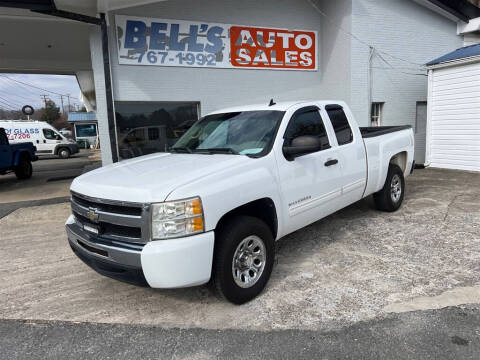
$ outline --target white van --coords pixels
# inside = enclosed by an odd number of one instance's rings
[[[36,155],[56,155],[62,158],[69,158],[70,156],[79,152],[79,148],[75,142],[69,140],[59,133],[56,129],[46,122],[18,120],[0,120],[0,127],[5,129],[6,133],[11,144],[26,142],[32,142],[37,149]]]

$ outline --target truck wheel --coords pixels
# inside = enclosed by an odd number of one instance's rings
[[[377,209],[388,212],[393,212],[399,209],[403,201],[405,189],[405,182],[402,170],[398,165],[390,164],[388,171],[387,177],[383,188],[378,192],[374,194],[374,198]]]
[[[71,154],[69,149],[67,148],[60,148],[58,152],[58,156],[63,159],[66,159],[70,157],[70,153]]]
[[[32,165],[30,159],[26,156],[21,156],[18,164],[15,168],[14,170],[15,174],[18,179],[26,179],[31,178],[32,174]]]
[[[254,217],[244,216],[238,216],[228,220],[215,232],[215,250],[212,269],[212,276],[211,285],[218,295],[235,304],[242,304],[251,300],[260,294],[268,281],[272,271],[274,260],[274,239],[268,226],[262,221]]]

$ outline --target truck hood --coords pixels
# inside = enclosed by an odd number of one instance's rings
[[[72,183],[71,190],[81,194],[102,199],[144,203],[159,202],[165,201],[169,194],[174,190],[184,185],[222,170],[233,168],[252,160],[246,156],[219,154],[181,154],[159,153],[123,161],[97,169],[77,177]],[[202,194],[191,194],[193,196]]]

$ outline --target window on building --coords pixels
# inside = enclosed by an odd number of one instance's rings
[[[97,136],[96,125],[94,124],[76,124],[75,127],[76,138],[89,137],[95,137]]]
[[[325,108],[327,112],[331,122],[334,129],[338,144],[339,145],[344,145],[353,142],[353,133],[350,126],[346,115],[342,107],[338,105],[327,105]]]
[[[160,138],[160,132],[158,128],[148,128],[148,138],[150,141],[157,140]]]
[[[371,126],[381,126],[382,120],[382,115],[384,102],[373,102],[371,108]]]
[[[125,159],[168,150],[199,118],[199,102],[132,102],[116,101],[115,103],[118,144],[120,158]]]
[[[316,136],[320,138],[322,143],[322,149],[326,149],[330,147],[328,138],[324,124],[322,119],[318,110],[313,110],[300,113],[294,116],[291,120],[286,131],[285,135],[285,139],[290,140],[297,137],[302,136],[308,135],[312,136]]]

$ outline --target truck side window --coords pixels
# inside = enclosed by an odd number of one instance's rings
[[[330,147],[327,133],[322,119],[318,110],[312,110],[293,115],[295,116],[291,119],[284,136],[285,139],[290,140],[297,137],[306,135],[317,136],[321,139],[322,143],[322,149],[326,149]]]
[[[48,140],[56,140],[56,136],[55,132],[50,129],[42,129],[44,137]]]
[[[348,120],[344,112],[342,107],[338,105],[327,105],[325,109],[327,112],[335,132],[336,137],[339,145],[344,145],[353,142],[353,133],[349,125]]]

